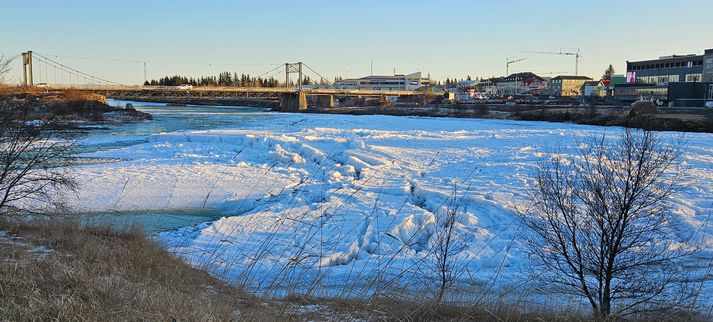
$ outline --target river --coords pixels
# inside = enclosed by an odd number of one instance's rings
[[[267,120],[271,117],[267,109],[248,107],[177,105],[160,103],[114,100],[108,99],[107,104],[120,107],[130,104],[139,111],[150,113],[154,120],[122,124],[108,124],[85,126],[88,135],[78,144],[80,153],[85,154],[129,147],[147,143],[151,135],[199,130],[208,130],[239,126],[245,123]],[[151,234],[194,225],[219,218],[225,215],[224,211],[208,207],[201,208],[177,209],[104,211],[80,214],[83,221],[98,224],[108,224],[120,228],[130,228],[135,225]],[[121,159],[101,158],[85,156],[82,163],[87,164],[117,162]]]

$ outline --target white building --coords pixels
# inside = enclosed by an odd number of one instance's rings
[[[431,82],[429,78],[423,78],[421,72],[417,72],[405,75],[383,76],[368,76],[357,79],[349,79],[336,82],[336,88],[342,89],[380,90],[385,91],[413,91],[426,86],[430,86]]]
[[[537,94],[547,89],[547,81],[543,78],[530,72],[524,72],[520,73],[515,73],[503,78],[495,79],[496,90],[498,94],[505,95]]]

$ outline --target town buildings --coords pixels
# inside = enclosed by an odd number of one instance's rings
[[[538,94],[547,88],[547,81],[543,78],[531,72],[521,72],[512,74],[506,77],[494,79],[495,90],[496,94],[503,95],[515,95],[534,94]]]
[[[623,102],[636,100],[643,96],[662,101],[666,101],[672,106],[702,106],[706,100],[713,100],[713,49],[708,49],[701,55],[696,54],[663,56],[657,59],[631,62],[627,60],[627,71],[626,76],[627,84],[618,85],[615,92],[616,99]]]
[[[381,76],[372,75],[356,79],[349,79],[336,82],[336,87],[340,89],[365,90],[401,91],[411,91],[431,85],[431,79],[422,77],[422,72],[417,72],[405,75]]]
[[[584,76],[558,76],[551,79],[549,85],[549,91],[553,96],[561,97],[582,96],[582,88],[586,81],[592,81],[592,78]]]

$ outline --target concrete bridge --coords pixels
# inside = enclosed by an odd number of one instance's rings
[[[389,97],[404,97],[422,95],[422,92],[410,91],[353,90],[329,88],[297,88],[275,87],[228,87],[204,86],[188,88],[176,86],[134,86],[112,85],[51,85],[42,85],[49,90],[64,90],[69,89],[100,94],[109,98],[160,99],[164,98],[179,99],[249,99],[279,101],[281,110],[286,111],[298,111],[308,109],[308,98],[318,106],[324,108],[333,107],[335,98],[339,99],[348,97],[357,98],[377,98],[384,102]]]

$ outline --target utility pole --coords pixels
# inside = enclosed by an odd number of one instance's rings
[[[370,76],[373,76],[373,59],[371,59],[370,62]]]

